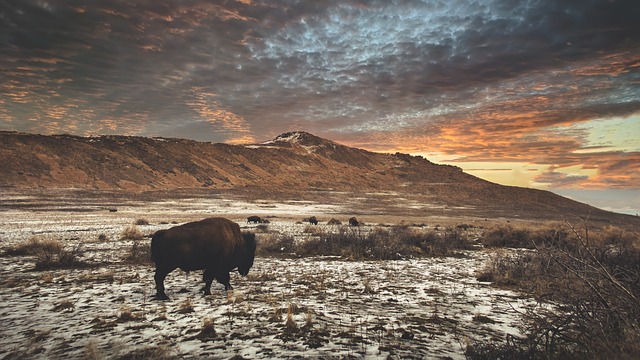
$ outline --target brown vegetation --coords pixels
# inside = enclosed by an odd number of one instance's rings
[[[151,255],[151,248],[149,242],[144,242],[141,240],[134,240],[125,259],[127,263],[142,264],[152,264]]]
[[[122,232],[121,235],[121,240],[140,240],[144,238],[144,234],[139,230],[137,226],[134,225],[126,227]]]
[[[570,224],[562,228],[545,231],[547,236],[528,236],[534,250],[513,254],[504,254],[494,257],[479,278],[500,284],[514,286],[534,295],[544,303],[558,305],[554,307],[542,307],[540,311],[524,313],[526,336],[522,338],[512,338],[505,344],[477,344],[467,350],[470,359],[504,358],[595,359],[634,359],[640,357],[640,239],[638,235],[611,228],[594,233],[586,222],[582,228],[576,228]],[[499,241],[493,232],[492,242]],[[511,230],[507,229],[502,232],[508,234]]]
[[[45,270],[61,268],[65,268],[86,267],[88,264],[78,258],[82,254],[81,243],[70,249],[65,249],[64,244],[58,239],[46,237],[44,238],[34,236],[24,243],[6,250],[4,255],[11,256],[34,256],[36,260],[35,263],[35,270]]]
[[[288,254],[300,256],[340,256],[351,260],[373,259],[390,260],[426,256],[447,256],[456,255],[457,250],[470,249],[471,245],[466,236],[455,229],[448,229],[444,232],[424,231],[400,225],[386,229],[379,227],[370,231],[362,228],[345,226],[340,227],[337,232],[329,233],[322,231],[314,231],[310,239],[297,243],[292,236],[274,234],[261,238],[258,249],[260,254]]]

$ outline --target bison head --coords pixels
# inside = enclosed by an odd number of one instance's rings
[[[239,259],[238,266],[238,271],[242,276],[246,276],[253,264],[256,250],[256,246],[255,233],[245,232],[242,235],[244,239],[244,246],[242,250],[242,253]]]

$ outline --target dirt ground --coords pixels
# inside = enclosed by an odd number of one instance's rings
[[[171,357],[188,359],[241,357],[246,358],[445,358],[462,359],[467,346],[481,340],[501,339],[518,333],[521,314],[538,306],[533,299],[477,281],[474,275],[493,254],[486,250],[467,251],[461,257],[376,261],[349,261],[331,257],[293,258],[258,257],[248,277],[232,274],[233,291],[225,292],[221,285],[215,283],[210,296],[200,295],[201,271],[187,274],[178,270],[168,276],[166,286],[170,301],[154,301],[153,265],[130,263],[125,260],[135,241],[121,239],[121,232],[139,219],[146,219],[150,224],[136,226],[146,236],[179,223],[215,216],[227,217],[241,224],[243,230],[254,231],[256,225],[246,223],[247,215],[257,215],[270,219],[269,232],[291,235],[302,242],[307,235],[303,217],[317,216],[324,231],[333,231],[325,222],[334,217],[344,222],[355,215],[370,228],[377,225],[402,223],[431,228],[469,222],[485,224],[484,218],[447,217],[443,212],[410,217],[411,202],[388,194],[372,194],[370,198],[355,198],[334,193],[328,201],[289,199],[250,199],[245,195],[219,194],[191,197],[184,193],[165,196],[155,194],[89,193],[73,191],[21,191],[4,189],[1,195],[0,247],[7,249],[35,237],[62,240],[67,248],[79,250],[80,258],[92,266],[81,268],[35,271],[33,256],[0,256],[0,359],[113,359],[140,356],[152,358]]]

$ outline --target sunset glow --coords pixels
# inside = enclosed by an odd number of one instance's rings
[[[626,193],[612,205],[589,196],[594,205],[632,213],[640,210],[640,4],[636,0],[537,1],[391,1],[359,0],[337,1],[148,1],[10,0],[0,3],[0,130],[53,134],[97,135],[108,134],[176,137],[237,144],[265,141],[287,131],[303,130],[343,144],[373,151],[412,153],[436,162],[457,165],[470,173],[497,183],[547,189],[580,199],[580,192]]]

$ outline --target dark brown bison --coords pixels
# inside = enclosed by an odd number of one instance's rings
[[[247,223],[261,223],[262,221],[262,219],[258,216],[249,216],[247,219]]]
[[[308,219],[309,223],[313,225],[317,225],[318,223],[317,217],[313,216]]]
[[[179,268],[185,271],[204,270],[203,278],[205,285],[203,289],[205,295],[209,295],[212,282],[214,278],[225,286],[225,290],[231,289],[229,272],[237,268],[241,276],[246,276],[253,264],[256,247],[255,237],[250,234],[242,234],[238,223],[222,218],[208,218],[200,221],[188,223],[165,230],[158,231],[152,236],[151,247],[151,256],[156,265],[155,276],[156,288],[157,292],[155,298],[161,300],[169,299],[165,293],[164,282],[165,277],[172,271]]]
[[[352,226],[357,226],[359,225],[359,221],[355,218],[357,217],[351,217],[349,220],[349,225]]]

